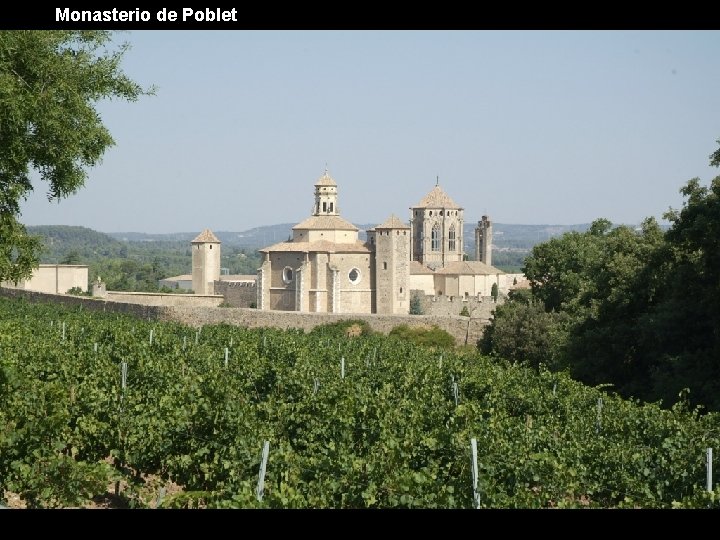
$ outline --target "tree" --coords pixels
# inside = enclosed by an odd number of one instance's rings
[[[37,264],[41,246],[40,240],[30,235],[19,221],[21,199],[25,199],[34,188],[30,177],[33,172],[49,185],[48,200],[59,200],[77,192],[87,179],[87,169],[98,164],[103,154],[114,142],[108,130],[103,124],[95,106],[100,100],[118,98],[134,102],[142,95],[153,93],[153,89],[145,90],[123,73],[119,65],[129,45],[121,44],[117,50],[112,50],[112,33],[108,31],[64,31],[0,31],[0,117],[2,121],[0,132],[0,280],[17,281],[29,276]]]
[[[710,155],[710,164],[711,166],[720,167],[720,146],[715,152]],[[720,140],[719,138],[716,142],[720,145]]]
[[[414,315],[422,315],[423,313],[422,303],[420,293],[416,291],[412,291],[411,295],[409,307],[409,314]]]
[[[494,302],[497,302],[499,291],[497,283],[493,283],[491,289],[491,298],[492,296]]]
[[[73,250],[69,252],[60,260],[60,264],[69,265],[76,265],[81,263],[81,257],[77,250]]]
[[[485,329],[482,337],[477,343],[478,349],[485,354],[489,354],[515,362],[523,363],[536,368],[543,364],[553,369],[559,368],[563,342],[567,334],[562,328],[565,318],[563,314],[555,312],[546,313],[540,302],[529,300],[521,296],[497,307],[490,324]]]

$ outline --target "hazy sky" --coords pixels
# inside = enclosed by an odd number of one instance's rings
[[[378,223],[394,213],[407,220],[410,208],[433,187],[437,175],[446,192],[465,209],[466,221],[477,220],[484,212],[500,223],[575,224],[603,217],[617,223],[635,223],[683,204],[678,190],[690,178],[699,176],[705,185],[720,172],[707,164],[720,133],[720,31],[132,31],[115,37],[132,45],[123,64],[127,74],[144,85],[157,85],[157,94],[134,103],[103,102],[98,109],[116,141],[79,193],[57,204],[46,201],[47,185],[39,183],[23,208],[24,223],[81,225],[104,231],[170,232],[212,230],[242,230],[261,225],[301,221],[312,212],[314,182],[327,168],[338,183],[340,214],[354,223]]]

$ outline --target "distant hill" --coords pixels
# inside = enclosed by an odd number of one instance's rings
[[[494,231],[494,246],[499,249],[514,249],[529,250],[536,244],[570,231],[586,231],[591,224],[563,225],[525,225],[494,223],[493,227]],[[213,231],[224,245],[240,247],[251,249],[258,249],[286,240],[291,236],[294,223],[283,223],[274,225],[262,226],[239,232],[223,231]],[[190,242],[201,231],[176,233],[158,234],[131,232],[107,233],[113,238],[120,241],[133,242],[158,242],[179,241]],[[474,253],[474,231],[477,221],[465,221],[464,240],[467,252]],[[365,231],[377,224],[355,224],[360,230],[360,236],[363,241],[366,237]]]
[[[57,263],[62,261],[69,253],[73,252],[77,255],[78,261],[85,261],[95,259],[99,257],[118,257],[126,248],[123,243],[106,234],[82,226],[28,226],[27,230],[32,235],[40,236],[43,240],[44,247],[41,257],[41,263]]]

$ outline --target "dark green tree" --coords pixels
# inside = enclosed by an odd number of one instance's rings
[[[720,146],[717,150],[710,155],[710,164],[711,166],[720,167]],[[720,140],[719,138],[716,142],[720,145]]]
[[[492,296],[494,302],[498,302],[497,301],[499,295],[499,291],[497,283],[493,283],[491,289],[491,298]]]
[[[4,31],[0,32],[0,238],[0,280],[18,280],[28,276],[37,264],[41,246],[39,239],[30,235],[19,221],[20,203],[34,188],[30,177],[34,173],[48,185],[48,200],[59,200],[77,192],[87,179],[87,169],[98,164],[104,152],[115,143],[96,110],[97,103],[103,100],[116,98],[132,101],[154,90],[145,90],[125,75],[120,66],[127,44],[114,48],[110,31]]]
[[[418,292],[413,292],[411,295],[409,307],[409,314],[414,315],[422,315],[423,311],[422,304],[420,296]]]
[[[81,257],[77,250],[72,250],[65,255],[60,261],[60,264],[71,265],[76,265],[81,263]]]
[[[553,312],[549,313],[544,310],[541,302],[520,297],[509,301],[496,308],[491,324],[486,327],[483,336],[477,343],[479,351],[512,361],[526,364],[536,368],[542,364],[553,369],[561,368],[562,346],[567,334],[563,327],[564,314]]]

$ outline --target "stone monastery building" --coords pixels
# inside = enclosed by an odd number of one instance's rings
[[[338,201],[338,186],[326,170],[314,185],[314,210],[311,216],[293,227],[291,239],[260,250],[264,257],[257,279],[257,309],[309,312],[408,314],[412,290],[436,298],[445,297],[461,299],[489,297],[494,282],[504,289],[503,272],[491,266],[492,223],[484,215],[475,231],[475,261],[465,261],[463,243],[464,209],[455,203],[438,184],[416,205],[410,208],[410,224],[406,223],[394,215],[367,232],[367,241],[360,241],[358,228],[340,216]],[[193,240],[193,280],[210,281],[209,276],[217,273],[215,266],[219,266],[219,241],[207,235]],[[193,284],[195,290],[202,289],[201,283]],[[208,266],[207,272],[200,272],[203,266]]]

